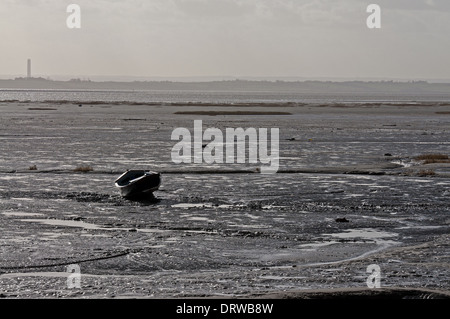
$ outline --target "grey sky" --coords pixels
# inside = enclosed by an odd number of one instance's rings
[[[46,75],[64,74],[76,76],[105,75],[150,76],[275,76],[374,78],[450,78],[450,0],[444,0],[250,0],[48,0],[2,0],[0,4],[0,74],[26,74],[26,58],[33,58],[33,74]],[[382,7],[382,29],[368,30],[366,7],[372,2]],[[68,29],[66,25],[66,8],[71,2],[81,6],[81,29]]]

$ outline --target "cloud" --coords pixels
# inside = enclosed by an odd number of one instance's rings
[[[378,4],[387,10],[400,10],[405,12],[410,11],[419,11],[417,10],[426,11],[440,11],[440,12],[444,11],[449,12],[450,10],[450,1],[446,0],[394,0],[396,1],[388,0],[374,0],[374,2]]]
[[[47,73],[170,75],[270,74],[275,75],[299,75],[328,74],[335,76],[357,73],[359,69],[368,72],[391,72],[406,73],[407,66],[393,61],[409,61],[411,70],[425,70],[424,62],[416,62],[421,57],[433,56],[434,61],[425,64],[449,64],[441,56],[431,52],[448,52],[450,48],[450,0],[373,0],[382,7],[382,29],[372,33],[366,26],[366,7],[370,3],[358,0],[97,0],[73,0],[82,7],[82,29],[70,31],[65,24],[67,3],[59,0],[2,0],[0,7],[0,35],[2,42],[0,69],[7,73],[23,68],[23,61],[30,57],[36,60],[35,67]],[[443,66],[440,72],[450,71]],[[371,56],[371,64],[364,63]],[[422,67],[413,65],[421,63]]]
[[[172,0],[177,7],[186,17],[202,19],[217,19],[242,17],[248,14],[251,14],[254,9],[252,3],[244,1],[225,0]]]

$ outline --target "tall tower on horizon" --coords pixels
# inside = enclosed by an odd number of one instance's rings
[[[27,62],[27,78],[30,79],[31,77],[31,59],[28,59]]]

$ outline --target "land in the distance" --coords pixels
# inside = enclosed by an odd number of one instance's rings
[[[188,82],[176,81],[96,81],[84,80],[76,78],[68,81],[58,81],[42,78],[18,78],[7,80],[0,80],[0,88],[5,89],[59,89],[82,90],[208,90],[231,91],[241,90],[246,91],[266,91],[280,90],[288,92],[321,93],[331,94],[336,93],[347,93],[357,94],[368,93],[397,94],[407,95],[408,94],[441,94],[448,95],[450,91],[450,83],[431,83],[424,81],[406,81],[402,82],[390,81],[343,81],[339,82],[327,81],[271,81],[239,80],[241,79],[218,81]]]

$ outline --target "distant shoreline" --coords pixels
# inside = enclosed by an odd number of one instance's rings
[[[84,106],[98,106],[103,107],[120,106],[125,105],[129,106],[172,107],[188,107],[211,108],[235,108],[239,109],[254,108],[287,108],[285,109],[300,107],[316,108],[365,109],[385,107],[401,108],[410,107],[450,107],[450,102],[438,101],[432,101],[410,102],[405,101],[391,102],[385,102],[381,101],[377,102],[324,102],[320,103],[314,102],[257,102],[253,103],[237,102],[218,102],[214,103],[206,102],[149,102],[127,101],[106,101],[74,100],[49,100],[37,101],[10,99],[2,100],[0,97],[0,104],[18,104],[25,105],[30,104],[34,105],[38,104],[58,106],[65,105],[81,107]],[[267,115],[292,115],[288,112],[246,111],[234,111],[230,112],[218,111],[197,111],[180,111],[173,114],[196,115],[229,115],[261,115],[264,113]],[[28,107],[28,110],[36,111],[49,110],[57,110],[57,108],[49,108],[45,107]],[[450,111],[435,111],[436,114],[446,115],[450,114]]]
[[[424,81],[411,81],[407,82],[387,81],[346,81],[342,82],[324,81],[284,81],[278,80],[274,81],[260,80],[231,80],[196,82],[166,81],[134,81],[130,82],[110,81],[104,81],[100,82],[87,80],[74,79],[67,81],[58,81],[41,78],[15,78],[17,79],[0,80],[0,89],[53,89],[57,90],[61,89],[78,90],[182,90],[191,91],[195,90],[218,91],[240,91],[245,92],[249,91],[262,92],[267,91],[308,93],[340,94],[342,93],[369,94],[412,94],[416,95],[427,94],[441,94],[450,95],[450,83],[432,83]]]

